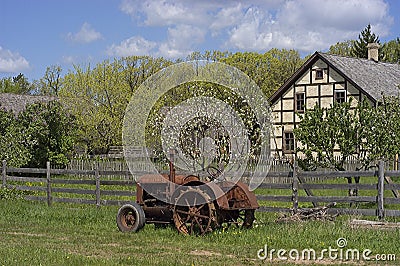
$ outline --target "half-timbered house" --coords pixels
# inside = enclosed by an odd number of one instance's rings
[[[378,61],[378,50],[379,46],[376,44],[368,44],[369,50],[368,59],[353,58],[316,52],[271,96],[270,101],[272,111],[273,137],[271,141],[271,152],[276,157],[291,156],[295,153],[297,145],[293,132],[300,121],[299,113],[312,108],[317,104],[323,107],[328,107],[335,102],[345,102],[352,98],[352,104],[356,105],[362,99],[367,98],[372,104],[376,104],[382,97],[382,95],[398,96],[400,91],[399,89],[400,81],[400,65],[381,62]]]

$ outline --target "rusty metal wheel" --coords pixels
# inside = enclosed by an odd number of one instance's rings
[[[135,232],[143,228],[145,224],[145,214],[143,210],[140,205],[136,203],[131,203],[133,204],[126,204],[121,207],[118,211],[116,219],[117,225],[120,231],[123,232]]]
[[[253,209],[247,209],[245,210],[240,210],[238,216],[236,220],[236,223],[239,227],[244,228],[251,228],[255,219],[255,214],[254,216],[255,210]]]
[[[247,229],[252,227],[255,219],[255,210],[253,209],[243,209],[239,210],[233,210],[219,211],[217,217],[218,215],[218,221],[221,226],[224,222],[228,228],[229,227],[233,225],[237,226],[235,227]]]
[[[215,216],[215,208],[213,203],[208,195],[199,189],[190,188],[181,192],[181,194],[177,197],[175,207],[174,206],[173,218],[175,225],[178,231],[183,234],[192,235],[199,235],[201,236],[207,233],[212,231],[216,221]]]

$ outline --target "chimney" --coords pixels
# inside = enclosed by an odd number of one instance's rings
[[[368,51],[368,60],[375,60],[373,61],[378,62],[379,53],[379,49],[380,45],[377,43],[370,43],[367,45]]]

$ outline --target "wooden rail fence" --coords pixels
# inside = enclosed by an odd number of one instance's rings
[[[269,174],[266,179],[260,186],[260,188],[287,191],[291,191],[291,195],[257,195],[257,199],[261,201],[274,202],[285,202],[290,203],[290,207],[262,206],[259,211],[278,212],[296,211],[299,207],[299,203],[311,203],[315,206],[321,203],[325,204],[335,202],[342,207],[328,209],[328,213],[337,214],[345,214],[369,216],[376,216],[380,218],[387,216],[400,216],[400,200],[399,196],[400,184],[393,182],[392,178],[400,178],[400,171],[384,171],[384,163],[381,161],[376,171],[344,171],[340,172],[336,171],[300,171],[296,166],[293,171],[277,173],[269,173],[274,176],[287,176],[292,177],[292,182],[285,184],[278,184],[268,183]],[[336,180],[340,178],[354,178],[352,177],[369,178],[373,177],[375,182],[367,184],[363,183],[325,183],[332,180]],[[355,196],[343,195],[326,196],[328,191],[349,191],[352,190],[357,190],[360,194],[361,190],[365,195],[359,195]],[[361,203],[373,205],[371,208],[360,208]],[[322,194],[326,195],[316,195],[316,192],[326,192]],[[304,191],[304,196],[300,195],[299,191]],[[343,203],[347,203],[350,207],[345,207]],[[312,182],[313,178],[316,182]]]
[[[400,171],[385,171],[383,162],[380,162],[377,171],[311,171],[307,172],[301,171],[295,165],[294,170],[282,172],[270,172],[256,192],[261,206],[258,211],[265,212],[281,212],[296,211],[302,204],[306,208],[334,202],[338,202],[338,207],[327,210],[331,213],[384,217],[391,216],[400,216],[400,200],[399,196],[400,184],[393,181],[392,178],[400,180]],[[51,169],[49,162],[46,169],[18,168],[7,167],[7,163],[3,160],[2,171],[2,187],[33,192],[40,195],[26,195],[25,199],[46,201],[49,206],[54,202],[79,203],[100,205],[120,205],[132,201],[135,195],[134,186],[136,181],[129,179],[130,171],[106,171],[97,169],[89,170]],[[340,183],[336,181],[353,177],[374,179],[374,182],[368,184],[362,183]],[[282,177],[290,178],[291,182],[277,183],[268,181]],[[348,196],[347,191],[356,190],[365,194],[356,196]],[[121,178],[114,180],[106,179],[107,176],[124,176],[125,180]],[[338,191],[346,191],[346,194],[330,195]],[[272,195],[267,192],[270,190],[279,195]],[[86,197],[79,197],[79,195],[86,195]]]
[[[49,206],[54,202],[94,204],[98,206],[105,205],[121,205],[125,203],[131,202],[135,194],[134,189],[135,181],[127,179],[123,180],[101,180],[100,176],[117,175],[122,176],[129,175],[129,172],[123,171],[114,171],[84,170],[56,169],[51,169],[48,161],[46,169],[30,168],[17,168],[7,167],[6,161],[3,161],[2,170],[2,186],[8,188],[31,192],[42,192],[47,196],[27,195],[24,197],[28,200],[33,200],[46,201]],[[116,190],[104,189],[104,187],[112,187],[110,186],[126,187],[127,190],[120,189]],[[77,196],[66,197],[67,194],[72,195],[85,195],[88,197],[75,197]],[[67,187],[66,186],[79,185],[86,188]],[[67,176],[79,176],[79,179],[73,178],[64,178]],[[82,176],[88,177],[83,180]],[[64,195],[59,198],[58,194]],[[28,176],[19,176],[17,175],[30,175]],[[21,185],[20,183],[26,183]]]

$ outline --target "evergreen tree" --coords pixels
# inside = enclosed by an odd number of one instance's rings
[[[369,23],[366,28],[362,31],[361,32],[358,37],[358,40],[355,41],[351,51],[352,56],[360,58],[368,58],[368,50],[367,45],[370,43],[376,43],[380,44],[379,36],[378,36],[371,32],[371,26]],[[382,53],[380,51],[379,55],[379,58],[382,58]]]

